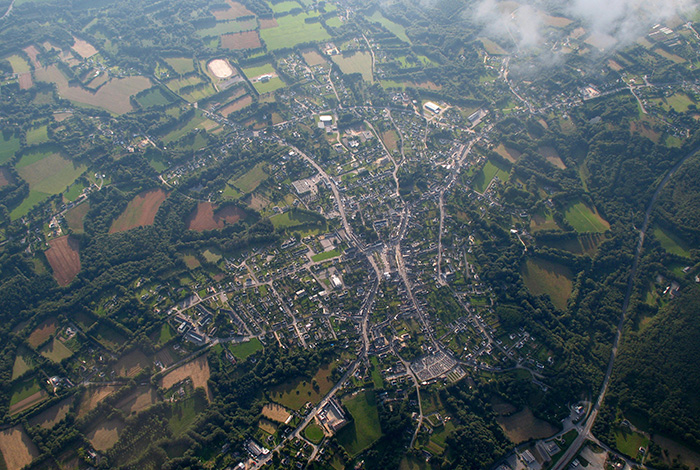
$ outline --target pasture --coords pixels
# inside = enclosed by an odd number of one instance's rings
[[[30,408],[36,405],[45,399],[48,394],[42,389],[38,378],[29,378],[13,385],[10,389],[9,415],[13,415]]]
[[[63,360],[68,358],[72,356],[73,352],[62,342],[57,338],[54,338],[53,340],[39,350],[39,353],[43,356],[55,363],[59,363]]]
[[[567,205],[564,214],[566,219],[576,231],[580,233],[591,232],[601,233],[609,230],[610,226],[608,222],[600,216],[595,208],[592,209],[580,201]]]
[[[355,52],[348,55],[336,55],[331,58],[339,67],[344,74],[360,73],[364,81],[373,82],[372,60],[369,52]]]
[[[332,38],[319,22],[305,22],[309,19],[314,17],[306,12],[298,15],[288,15],[276,19],[278,26],[266,29],[261,29],[261,37],[269,51],[286,48],[291,48],[301,43],[305,43],[325,41]]]
[[[94,330],[94,338],[105,347],[113,351],[117,350],[121,346],[128,340],[125,337],[120,331],[106,324],[102,324]]]
[[[360,392],[360,393],[349,399],[343,400],[343,404],[352,416],[353,421],[340,430],[336,436],[339,442],[351,456],[357,455],[376,441],[382,436],[379,419],[375,395],[373,391]]]
[[[20,425],[0,431],[0,452],[4,461],[6,470],[19,470],[30,464],[33,460],[39,456],[39,452],[37,448],[26,433],[21,425]]]
[[[517,150],[506,147],[502,144],[500,144],[493,150],[497,153],[512,163],[518,162],[517,161],[521,155],[521,152],[517,151]]]
[[[556,230],[560,228],[558,224],[554,221],[553,214],[548,210],[543,210],[533,214],[530,223],[530,229],[534,232],[541,230]]]
[[[253,167],[253,168],[243,175],[233,181],[234,186],[244,193],[252,193],[268,176],[264,169],[264,163],[259,163]]]
[[[66,286],[75,278],[81,269],[81,265],[79,251],[79,243],[78,239],[68,236],[63,236],[49,241],[50,248],[46,250],[44,254],[52,269],[56,280],[60,286]]]
[[[125,397],[116,404],[115,407],[124,411],[127,415],[137,413],[157,403],[158,399],[158,395],[156,389],[151,386],[138,386],[133,392]]]
[[[271,217],[270,220],[275,228],[284,228],[291,229],[295,227],[309,225],[323,225],[324,221],[322,217],[307,213],[294,210],[290,210],[281,214],[277,214]]]
[[[64,214],[64,218],[68,226],[74,233],[78,234],[82,234],[84,231],[84,219],[86,215],[90,208],[90,204],[86,202],[77,206],[76,206],[69,210]]]
[[[48,129],[47,125],[43,125],[38,127],[29,129],[26,134],[27,144],[29,146],[36,145],[47,142],[49,140],[48,133]]]
[[[73,402],[73,397],[69,397],[55,405],[45,410],[28,420],[30,426],[39,426],[45,429],[50,429],[67,416],[68,413]]]
[[[150,89],[145,93],[139,95],[136,100],[142,108],[148,108],[158,106],[164,106],[169,104],[173,102],[173,99],[165,92],[159,87],[155,87]]]
[[[166,87],[184,99],[189,102],[195,102],[212,95],[217,91],[209,81],[198,75],[192,75],[185,78],[171,80],[165,83]]]
[[[262,47],[259,35],[257,31],[247,31],[243,32],[233,33],[222,35],[221,38],[221,47],[225,49],[234,50],[239,50],[256,49]]]
[[[636,459],[640,448],[646,448],[649,444],[649,439],[643,435],[625,428],[619,428],[614,435],[617,449],[622,453],[632,458]]]
[[[115,233],[129,230],[136,227],[152,225],[159,207],[167,197],[167,193],[161,189],[154,189],[140,193],[131,200],[124,211],[112,224],[108,233]]]
[[[172,142],[178,141],[187,135],[192,131],[201,129],[208,130],[213,129],[219,125],[215,122],[204,117],[197,112],[191,119],[171,131],[162,138],[163,142],[169,144]]]
[[[286,383],[273,388],[270,392],[270,396],[272,400],[290,409],[299,410],[308,402],[315,404],[332,388],[333,383],[330,379],[330,375],[335,365],[333,362],[320,368],[313,378],[301,377],[291,380]],[[318,385],[315,389],[313,383],[314,379]]]
[[[388,19],[382,15],[381,11],[377,10],[367,19],[375,23],[379,23],[383,27],[389,31],[402,41],[411,44],[411,41],[408,37],[406,33],[405,27],[392,21]]]
[[[478,171],[473,180],[473,185],[475,190],[480,193],[484,193],[495,177],[498,177],[500,181],[507,181],[510,176],[510,169],[505,165],[501,163],[488,160],[481,170]]]
[[[585,233],[574,238],[549,240],[545,243],[547,246],[570,252],[579,255],[584,254],[592,256],[596,253],[600,243],[605,240],[605,235],[594,233]]]
[[[231,102],[225,106],[218,110],[218,113],[225,117],[226,117],[233,113],[245,108],[250,105],[254,101],[250,95],[245,95]]]
[[[234,344],[229,345],[229,349],[234,356],[238,359],[244,361],[250,356],[259,351],[263,350],[263,346],[258,338],[252,338],[251,340],[242,343]]]
[[[211,400],[211,393],[209,390],[207,382],[210,375],[210,371],[208,362],[206,356],[201,356],[167,373],[161,380],[161,386],[167,390],[189,377],[192,381],[194,388],[203,387],[209,400]]]
[[[235,20],[236,19],[248,16],[254,16],[254,13],[249,10],[242,4],[234,1],[229,0],[225,3],[229,4],[224,8],[211,9],[211,12],[215,17],[217,21]]]
[[[276,15],[286,13],[291,11],[295,9],[301,9],[301,6],[296,1],[290,0],[284,0],[277,3],[270,3],[271,8]]]
[[[11,64],[12,70],[14,74],[22,74],[29,73],[31,70],[29,63],[25,59],[25,58],[17,54],[5,58]]]
[[[168,424],[174,436],[178,436],[187,430],[197,417],[197,415],[206,409],[207,402],[198,395],[193,395],[184,400],[176,402],[172,407]]]
[[[533,295],[549,295],[554,305],[561,310],[565,310],[573,288],[573,275],[569,268],[560,264],[538,258],[529,258],[521,268],[521,272],[524,283]]]
[[[88,42],[78,38],[74,37],[74,44],[71,48],[77,53],[84,59],[90,58],[98,53],[98,50]]]
[[[95,92],[88,91],[80,87],[70,86],[67,79],[56,65],[37,69],[35,73],[37,80],[55,84],[61,97],[79,104],[104,109],[114,114],[123,114],[133,110],[129,97],[154,86],[148,78],[141,76],[135,76],[123,78],[114,78]]]
[[[311,67],[315,66],[320,65],[324,66],[328,64],[325,58],[315,50],[312,50],[301,53],[306,63]]]
[[[497,418],[497,422],[501,427],[506,435],[515,445],[532,439],[541,439],[550,437],[558,432],[558,428],[545,421],[536,418],[527,406],[523,410],[509,416],[502,416]]]

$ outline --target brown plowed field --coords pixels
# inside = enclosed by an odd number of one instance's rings
[[[38,425],[45,429],[50,429],[64,418],[68,414],[74,397],[70,397],[47,409],[28,420],[30,426],[34,426]]]
[[[188,229],[193,230],[200,231],[220,229],[227,225],[233,224],[245,217],[244,211],[236,207],[227,206],[218,210],[209,202],[200,202],[188,220]]]
[[[2,168],[0,168],[0,187],[2,187],[8,185],[13,181],[12,176],[6,169]]]
[[[200,357],[173,370],[166,375],[161,380],[161,386],[166,390],[185,379],[190,377],[195,388],[202,387],[206,392],[208,399],[211,400],[211,396],[207,382],[210,376],[210,370],[206,356],[200,356]]]
[[[21,90],[25,90],[30,89],[33,85],[31,74],[32,73],[25,73],[20,75],[19,76],[19,86]]]
[[[50,248],[44,253],[54,272],[54,276],[60,286],[66,286],[73,280],[80,271],[81,267],[79,252],[79,241],[69,236],[64,236],[49,241]]]
[[[28,338],[28,343],[34,348],[45,342],[56,331],[57,327],[57,323],[55,318],[50,318],[42,323],[34,330],[32,332]]]
[[[259,19],[260,29],[268,29],[273,28],[278,26],[278,22],[275,18],[272,18],[268,19]]]
[[[259,48],[262,46],[257,31],[248,31],[236,33],[226,34],[221,36],[221,47],[226,49],[235,50],[239,50]]]
[[[86,391],[79,406],[78,413],[78,418],[85,416],[90,411],[96,407],[102,400],[115,391],[120,387],[111,385],[106,386],[92,387],[87,390]]]
[[[12,428],[4,430],[0,432],[0,451],[5,462],[7,470],[19,470],[32,462],[39,455],[39,451],[20,425]]]
[[[109,231],[111,233],[126,231],[136,227],[152,225],[159,207],[167,197],[167,193],[161,189],[155,189],[143,192],[130,201],[125,210],[113,223]]]
[[[43,389],[18,402],[11,406],[8,411],[10,415],[13,415],[19,413],[28,409],[43,401],[46,398],[47,394]]]
[[[253,16],[255,14],[249,10],[243,5],[237,2],[231,1],[227,1],[229,8],[217,9],[210,11],[216,17],[217,21],[234,20],[243,17],[249,16]]]

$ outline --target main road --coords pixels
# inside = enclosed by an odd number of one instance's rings
[[[625,318],[627,313],[642,250],[652,211],[661,192],[680,167],[689,159],[700,151],[700,146],[685,155],[674,167],[672,167],[658,185],[647,207],[643,224],[640,231],[633,264],[629,277],[621,315],[619,320],[608,366],[598,398],[580,433],[552,470],[563,470],[589,436],[602,404],[608,388],[618,350]]]

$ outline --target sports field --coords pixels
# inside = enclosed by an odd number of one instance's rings
[[[125,210],[112,224],[109,231],[111,233],[126,231],[136,227],[152,225],[159,207],[167,197],[167,193],[161,189],[153,189],[139,194],[130,201]]]
[[[328,33],[319,22],[308,22],[304,21],[314,17],[306,12],[298,15],[288,15],[276,19],[278,26],[266,29],[261,29],[260,34],[268,50],[275,50],[285,48],[291,48],[299,44],[304,43],[325,41],[331,38]]]

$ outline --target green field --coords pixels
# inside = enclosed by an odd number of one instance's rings
[[[18,55],[13,55],[7,58],[7,59],[11,66],[14,74],[20,74],[27,73],[31,71],[29,63],[22,57]]]
[[[3,131],[0,135],[0,165],[4,164],[11,159],[20,148],[20,141],[19,136],[11,134],[8,132]]]
[[[275,14],[284,13],[288,12],[294,9],[299,9],[302,7],[295,1],[288,0],[277,3],[270,3],[271,8]]]
[[[521,271],[525,285],[534,295],[540,295],[545,294],[550,296],[554,305],[561,310],[565,310],[573,288],[573,275],[567,267],[557,263],[538,258],[529,258],[523,266]]]
[[[176,58],[164,58],[165,62],[178,74],[182,75],[186,74],[195,70],[194,63],[192,58],[185,58],[180,57]]]
[[[219,36],[238,32],[255,30],[258,26],[257,19],[248,19],[241,21],[234,20],[232,21],[219,22],[214,26],[209,28],[198,30],[197,34],[202,37],[208,37]]]
[[[653,234],[656,239],[661,245],[663,249],[670,253],[687,258],[691,257],[690,256],[689,248],[686,243],[674,234],[664,230],[660,227],[654,227]]]
[[[197,415],[205,409],[207,405],[206,399],[198,394],[196,394],[184,400],[176,402],[173,406],[171,411],[171,415],[168,421],[168,425],[174,436],[178,436],[185,432],[194,421]]]
[[[31,146],[47,142],[49,140],[48,133],[48,129],[47,125],[43,125],[36,128],[33,128],[27,131],[26,137],[27,141],[27,145]]]
[[[684,93],[677,93],[665,99],[669,107],[680,113],[689,110],[689,106],[695,104],[693,100]]]
[[[275,50],[285,48],[291,48],[302,43],[326,41],[331,37],[319,22],[306,23],[305,20],[314,16],[306,13],[296,15],[288,15],[277,19],[278,26],[273,28],[265,29],[260,31],[260,35],[268,50]]]
[[[158,333],[158,340],[157,340],[159,344],[165,344],[176,336],[176,332],[168,323],[164,323],[161,327],[160,331]]]
[[[163,142],[168,144],[180,139],[195,129],[210,129],[217,126],[215,122],[203,117],[200,112],[197,112],[191,119],[162,137]]]
[[[486,190],[493,179],[497,176],[501,181],[505,181],[509,180],[510,170],[504,163],[495,163],[490,160],[488,160],[482,169],[475,175],[473,185],[474,183],[474,188],[477,192],[482,193]]]
[[[316,262],[320,262],[328,259],[337,257],[341,255],[342,254],[338,249],[334,249],[332,250],[331,250],[316,254],[316,255],[312,256],[312,261]]]
[[[10,390],[11,396],[10,402],[10,406],[12,406],[40,391],[41,391],[41,387],[37,378],[32,378],[16,384],[12,386]]]
[[[277,73],[270,62],[259,66],[244,68],[243,71],[244,75],[249,79],[259,94],[267,93],[286,86],[283,80],[276,76]],[[272,78],[268,79],[265,81],[254,81],[255,79],[265,75],[272,75]]]
[[[216,92],[214,86],[207,80],[198,75],[193,75],[185,78],[171,80],[166,83],[166,86],[172,91],[180,96],[188,102],[194,102],[212,95]]]
[[[163,106],[172,103],[172,98],[165,92],[159,87],[154,87],[143,94],[137,97],[136,100],[142,108],[147,108],[157,106]]]
[[[352,416],[353,421],[340,430],[337,436],[339,442],[351,456],[357,455],[380,438],[382,434],[380,426],[375,394],[373,391],[366,391],[342,402]]]
[[[86,185],[80,182],[74,183],[70,185],[69,189],[62,194],[68,201],[74,201],[81,195],[83,190],[85,189]]]
[[[275,91],[275,90],[286,87],[286,83],[278,77],[274,77],[264,82],[255,82],[253,85],[256,90],[259,94],[263,94]]]
[[[401,40],[410,44],[412,44],[406,33],[405,27],[390,20],[383,16],[381,12],[377,10],[370,16],[368,18],[371,22],[379,23],[386,29],[396,36]]]
[[[582,202],[577,202],[567,207],[564,214],[566,219],[576,231],[580,233],[589,232],[596,232],[601,233],[607,231],[610,227],[609,223],[600,216],[595,209],[592,210]]]
[[[297,378],[279,386],[273,388],[270,393],[272,400],[290,409],[299,410],[308,402],[315,404],[332,388],[333,383],[330,379],[331,372],[335,366],[332,362],[320,368],[313,378],[303,377]],[[317,383],[314,387],[314,379]]]
[[[264,163],[258,163],[257,165],[240,177],[233,181],[234,186],[244,193],[252,193],[268,176],[264,169]]]
[[[298,226],[309,224],[320,224],[321,222],[320,216],[316,217],[310,214],[293,210],[284,213],[275,215],[269,218],[275,228],[292,228]]]
[[[310,441],[315,444],[319,444],[323,440],[324,434],[321,428],[313,421],[304,429],[304,436]]]
[[[243,68],[243,73],[251,80],[260,76],[264,75],[273,74],[277,74],[271,63],[266,63],[259,66]]]
[[[263,345],[258,338],[253,338],[249,341],[229,346],[229,349],[234,356],[238,359],[243,361],[253,354],[263,349]]]
[[[637,458],[639,447],[647,447],[650,441],[644,436],[626,429],[618,429],[615,433],[615,440],[617,449],[622,453],[632,458]]]
[[[367,52],[356,52],[351,55],[337,55],[332,57],[332,59],[340,68],[343,73],[346,74],[360,73],[364,81],[373,82],[372,67],[372,62],[371,55]]]
[[[11,379],[13,380],[19,377],[34,367],[34,362],[30,355],[23,353],[18,353],[15,359],[13,366],[12,375]]]
[[[72,356],[73,355],[72,351],[65,346],[62,342],[55,338],[50,343],[44,347],[39,351],[41,355],[56,363],[60,363],[62,360]]]

